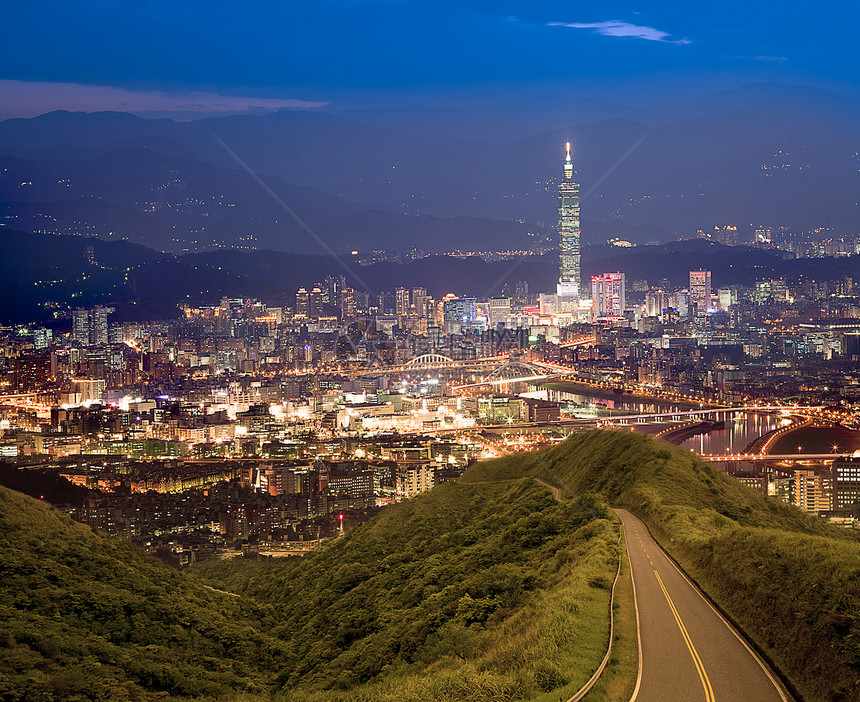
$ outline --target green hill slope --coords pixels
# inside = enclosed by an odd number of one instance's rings
[[[569,496],[585,491],[601,493],[610,503],[630,509],[644,520],[660,543],[767,652],[810,700],[860,700],[860,543],[854,533],[830,527],[792,507],[763,496],[713,468],[689,452],[640,434],[620,431],[595,431],[576,434],[550,450],[480,463],[468,471],[462,481],[483,481],[529,475],[559,486]]]
[[[384,510],[379,516],[316,554],[301,558],[254,562],[205,562],[194,567],[193,572],[271,606],[281,617],[272,634],[285,640],[285,663],[279,677],[286,700],[423,702],[427,701],[565,699],[585,682],[601,660],[606,642],[609,589],[618,562],[617,530],[605,505],[592,499],[558,503],[547,488],[527,479],[444,485],[414,499]]]
[[[189,698],[215,700],[255,699],[267,691],[272,669],[281,658],[281,643],[262,632],[265,624],[252,603],[214,591],[142,554],[127,542],[101,536],[39,501],[0,486],[0,699],[7,701],[105,700],[109,701]]]
[[[550,702],[579,688],[599,664],[606,646],[609,589],[619,557],[618,530],[606,505],[592,498],[558,503],[547,488],[528,478],[446,486],[391,508],[320,551],[305,557],[258,561],[239,559],[198,564],[196,575],[171,570],[125,542],[94,532],[40,501],[2,487],[0,495],[0,699],[12,701],[193,699],[198,700],[251,700],[276,699],[332,701],[532,700]],[[219,591],[230,587],[242,597]]]

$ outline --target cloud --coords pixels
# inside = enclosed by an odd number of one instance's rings
[[[754,57],[757,61],[773,63],[780,63],[788,61],[788,57],[782,56],[763,55],[759,55]]]
[[[591,29],[604,36],[623,37],[630,37],[666,43],[681,44],[688,44],[693,43],[688,39],[672,40],[668,39],[669,33],[654,28],[616,20],[591,23],[572,23],[552,22],[547,25],[579,29]]]
[[[201,91],[173,92],[150,90],[130,90],[122,87],[90,85],[75,83],[36,82],[12,80],[0,80],[0,93],[3,97],[0,119],[15,117],[31,117],[55,110],[64,110],[90,112],[107,111],[120,111],[146,115],[175,115],[180,119],[192,119],[212,115],[251,112],[268,112],[284,109],[311,109],[325,106],[328,102],[317,102],[294,99],[280,99],[230,96]]]

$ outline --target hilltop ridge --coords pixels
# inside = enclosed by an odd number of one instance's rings
[[[605,654],[609,590],[618,562],[617,530],[605,505],[588,497],[575,504],[556,501],[547,488],[527,478],[470,484],[448,484],[389,508],[322,551],[302,559],[208,561],[192,567],[192,572],[250,597],[283,613],[275,634],[286,641],[285,665],[279,679],[287,699],[305,702],[422,702],[458,700],[555,700],[563,694],[566,700],[586,682]]]
[[[189,573],[172,570],[126,542],[77,523],[42,501],[0,487],[0,696],[9,700],[144,700],[162,698],[208,700],[415,700],[483,699],[548,700],[550,691],[571,694],[586,681],[602,659],[606,643],[609,588],[618,560],[617,530],[605,505],[590,498],[573,505],[557,502],[546,487],[528,478],[473,485],[444,485],[418,498],[386,509],[376,518],[318,552],[302,558],[202,562]]]
[[[860,634],[860,542],[853,533],[831,527],[742,485],[685,450],[634,432],[596,431],[576,433],[554,448],[478,463],[458,481],[389,508],[320,551],[303,558],[209,561],[175,572],[127,544],[76,523],[40,501],[0,487],[0,689],[7,700],[146,700],[165,695],[177,699],[285,699],[301,702],[413,701],[498,699],[546,702],[576,691],[596,668],[605,650],[609,588],[618,560],[617,525],[604,500],[638,513],[665,548],[757,643],[809,700],[856,700],[860,652],[856,643]],[[540,480],[560,488],[562,500],[557,501]]]
[[[589,490],[641,517],[662,546],[740,627],[751,636],[807,700],[855,700],[860,692],[860,614],[855,603],[860,602],[860,540],[855,533],[830,526],[796,508],[763,495],[718,470],[687,450],[633,432],[600,430],[573,434],[564,443],[543,452],[502,458],[475,465],[462,479],[471,482],[529,475],[559,486],[568,498]]]

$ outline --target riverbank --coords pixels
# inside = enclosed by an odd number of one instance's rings
[[[607,388],[598,387],[585,383],[574,381],[559,381],[550,383],[542,384],[541,388],[582,395],[586,395],[594,398],[612,400],[620,402],[635,402],[648,403],[661,406],[668,406],[688,408],[699,408],[701,403],[697,402],[685,401],[678,399],[667,399],[648,395],[625,393],[620,395]]]

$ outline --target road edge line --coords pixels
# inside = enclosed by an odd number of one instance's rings
[[[638,696],[641,685],[643,668],[643,660],[640,621],[640,614],[639,610],[632,564],[629,549],[629,540],[627,537],[626,527],[621,515],[617,515],[622,525],[622,531],[624,534],[625,547],[630,574],[636,623],[636,628],[638,659],[637,668],[638,668],[636,684],[629,702],[635,702]]]
[[[590,691],[602,675],[611,657],[614,634],[614,599],[616,586],[621,572],[622,560],[622,551],[619,547],[617,571],[611,589],[609,607],[609,635],[607,649],[606,653],[599,667],[583,687],[567,700],[567,702],[578,702],[584,698]],[[618,542],[620,546],[624,532],[623,521],[620,523]],[[638,635],[638,611],[637,613],[637,637]],[[634,593],[634,603],[635,601],[635,591]]]

